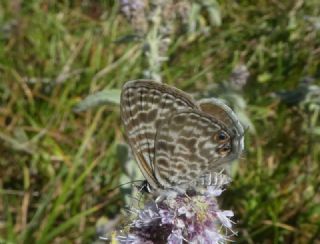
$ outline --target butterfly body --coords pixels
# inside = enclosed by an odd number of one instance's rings
[[[125,129],[127,138],[140,168],[152,190],[168,189],[182,191],[192,188],[198,183],[203,176],[219,172],[224,168],[225,163],[237,158],[243,149],[243,129],[236,116],[229,107],[215,100],[204,99],[198,102],[186,93],[173,87],[148,80],[136,80],[127,82],[122,89],[121,98],[121,116]]]

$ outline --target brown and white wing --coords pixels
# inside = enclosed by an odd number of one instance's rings
[[[223,123],[231,130],[232,144],[232,152],[229,157],[230,161],[239,157],[242,152],[244,148],[244,130],[236,114],[232,111],[233,110],[220,100],[213,98],[209,98],[207,99],[203,99],[197,102],[201,110],[217,119]]]
[[[198,109],[198,105],[196,103],[189,95],[178,89],[150,80],[136,80],[128,82],[123,86],[120,105],[121,116],[129,143],[135,156],[139,166],[143,174],[152,187],[157,188],[158,185],[154,176],[154,171],[155,137],[160,125],[163,124],[164,120],[181,109]]]
[[[155,175],[157,180],[164,188],[168,188],[172,187],[178,189],[185,186],[189,187],[192,181],[194,183],[204,175],[213,172],[217,172],[221,170],[220,166],[225,161],[223,160],[230,152],[230,145],[231,141],[230,132],[226,126],[218,120],[211,116],[199,110],[186,110],[179,111],[163,122],[162,126],[158,131],[155,144]]]

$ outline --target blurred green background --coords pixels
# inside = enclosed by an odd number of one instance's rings
[[[119,115],[119,90],[125,81],[145,77],[161,80],[193,94],[197,98],[213,96],[222,98],[233,107],[246,127],[246,152],[233,169],[234,180],[223,196],[222,208],[234,210],[237,234],[236,243],[320,243],[320,162],[320,120],[320,6],[318,0],[266,1],[190,1],[152,0],[148,1],[30,0],[3,0],[0,4],[0,243],[90,243],[98,241],[97,234],[110,231],[117,223],[122,210],[128,203],[120,184],[131,179],[127,169],[126,150]]]

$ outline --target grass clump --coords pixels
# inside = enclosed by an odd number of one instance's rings
[[[156,78],[201,97],[213,95],[227,99],[248,125],[246,137],[246,153],[235,169],[235,178],[230,189],[224,195],[224,204],[236,213],[238,232],[237,243],[314,243],[320,235],[319,157],[320,153],[319,100],[319,49],[320,45],[319,18],[320,10],[316,0],[288,2],[268,1],[218,3],[214,1],[205,1],[207,5],[197,1],[189,6],[188,13],[193,13],[186,19],[172,19],[171,26],[179,26],[163,34],[154,21],[148,26],[154,33],[143,30],[136,36],[129,22],[120,12],[120,3],[108,1],[25,1],[13,0],[0,2],[0,242],[17,243],[88,242],[96,239],[96,223],[104,217],[104,222],[112,226],[126,202],[125,195],[121,189],[111,190],[123,182],[123,173],[129,170],[123,163],[122,151],[127,149],[118,144],[124,141],[121,130],[117,97],[120,88],[125,81],[144,77]],[[108,98],[96,103],[106,105],[74,112],[75,106],[87,96],[105,89]],[[245,86],[238,90],[228,88],[233,72],[240,65],[244,65],[250,74]],[[160,35],[156,48],[164,53],[152,53],[149,48]],[[148,11],[156,11],[155,6],[150,4]],[[160,45],[168,38],[167,46]]]

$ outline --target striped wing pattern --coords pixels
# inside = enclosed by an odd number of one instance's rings
[[[214,98],[210,98],[206,99],[202,99],[197,103],[202,111],[215,118],[219,121],[226,125],[230,130],[230,134],[233,138],[232,143],[233,143],[232,148],[232,154],[230,154],[228,158],[225,159],[225,161],[231,161],[239,157],[242,152],[244,148],[244,140],[243,133],[244,135],[244,130],[236,114],[229,107],[219,100]]]
[[[176,113],[164,122],[157,135],[155,145],[155,173],[156,177],[162,186],[169,189],[172,185],[181,188],[186,188],[192,184],[196,184],[200,177],[211,172],[219,170],[220,159],[222,156],[219,150],[224,147],[216,138],[221,131],[225,131],[227,137],[227,129],[215,119],[198,110],[184,110]],[[223,139],[227,141],[228,137]]]
[[[154,175],[155,136],[161,125],[171,115],[182,109],[198,109],[196,102],[187,94],[177,89],[162,84],[147,80],[137,80],[135,81],[130,81],[125,84],[122,90],[120,106],[121,116],[129,143],[133,151],[140,168],[147,181],[154,188],[159,187]]]
[[[164,189],[168,188],[185,189],[205,175],[211,176],[211,172],[216,172],[221,169],[224,163],[238,156],[242,149],[243,130],[235,115],[229,107],[214,100],[196,102],[186,93],[173,87],[148,80],[137,80],[127,82],[122,89],[120,108],[122,121],[124,125],[127,138],[141,170],[146,179],[153,189]]]

